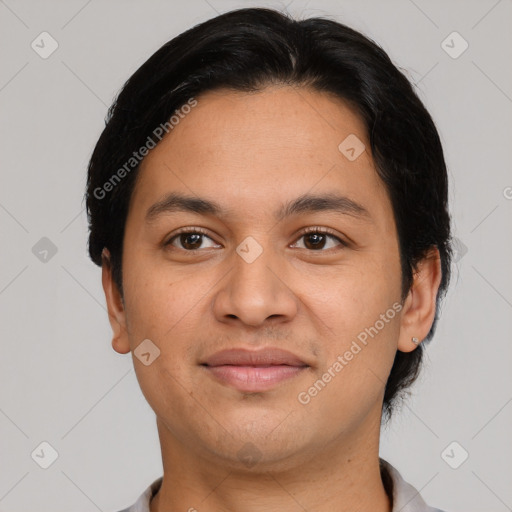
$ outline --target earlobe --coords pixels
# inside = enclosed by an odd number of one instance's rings
[[[115,351],[122,354],[130,353],[130,347],[128,335],[126,327],[126,320],[124,306],[122,298],[112,276],[112,271],[110,259],[110,254],[107,248],[104,248],[102,254],[102,284],[105,295],[107,306],[109,320],[113,333],[112,346]]]
[[[415,272],[413,276],[413,283],[405,302],[401,319],[400,334],[398,342],[398,350],[405,352],[410,352],[416,348],[428,334],[430,330],[434,320],[436,312],[436,299],[442,276],[439,250],[434,246],[423,259],[418,264]]]

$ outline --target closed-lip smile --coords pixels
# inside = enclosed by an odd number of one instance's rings
[[[273,347],[266,347],[258,350],[241,348],[222,350],[207,358],[201,365],[219,382],[244,392],[256,392],[269,390],[281,382],[297,375],[307,369],[309,365],[296,355],[288,351]]]

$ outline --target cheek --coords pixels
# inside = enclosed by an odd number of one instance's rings
[[[299,293],[304,303],[315,310],[316,315],[325,323],[324,328],[330,327],[336,333],[342,332],[348,335],[356,335],[358,331],[375,323],[394,303],[400,299],[400,285],[401,281],[399,265],[394,265],[388,262],[380,262],[378,257],[364,257],[356,262],[328,270],[322,269],[316,276],[308,275],[306,282],[301,278],[305,285]]]
[[[134,353],[134,366],[140,387],[147,401],[154,410],[171,416],[182,414],[197,405],[190,395],[194,388],[194,383],[188,370],[194,362],[189,346],[191,335],[197,327],[197,312],[194,317],[195,308],[201,307],[201,298],[204,294],[192,284],[188,285],[188,279],[174,280],[170,277],[163,276],[161,271],[155,267],[143,269],[139,266],[137,274],[127,266],[125,291],[126,299],[126,316],[129,328],[128,333],[131,347],[134,351],[143,340],[148,339],[158,347],[159,355],[147,366],[140,362]]]
[[[329,417],[334,429],[339,427],[346,428],[352,424],[363,423],[365,414],[382,399],[386,383],[396,353],[400,322],[400,304],[387,298],[387,293],[377,293],[374,287],[370,295],[365,293],[356,299],[354,294],[337,294],[337,303],[330,306],[321,317],[329,328],[325,330],[322,341],[321,362],[310,382],[302,390],[301,400],[310,400],[305,410],[311,413],[312,417],[320,418]]]
[[[314,280],[305,292],[304,300],[319,321],[317,327],[322,346],[321,366],[316,374],[316,378],[320,378],[330,369],[336,376],[329,385],[330,391],[324,394],[325,401],[347,399],[347,405],[366,393],[374,397],[378,394],[385,384],[395,356],[400,325],[400,286],[401,280],[399,262],[395,262],[392,257],[382,259],[382,252],[376,252],[358,260],[358,264],[350,265],[340,268],[326,278]],[[333,368],[337,360],[339,364]],[[336,398],[337,392],[340,398]]]
[[[125,293],[125,307],[131,343],[138,343],[140,339],[148,338],[154,340],[159,347],[165,339],[173,337],[173,331],[179,330],[182,320],[199,300],[192,283],[188,287],[185,280],[181,280],[174,275],[167,275],[165,269],[153,264],[133,260],[123,268],[123,282]]]

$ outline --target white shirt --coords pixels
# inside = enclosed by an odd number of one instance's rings
[[[392,512],[444,512],[436,508],[429,507],[415,488],[404,480],[398,471],[389,463],[383,459],[380,460],[381,465],[390,477],[392,484],[393,503]],[[157,492],[161,485],[163,477],[160,477],[147,488],[132,506],[118,512],[150,512],[149,504],[151,499]]]

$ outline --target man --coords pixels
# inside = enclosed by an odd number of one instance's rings
[[[128,511],[349,511],[395,512],[434,511],[391,465],[378,457],[381,419],[389,419],[400,394],[418,375],[424,343],[431,341],[438,317],[439,303],[448,286],[451,254],[446,165],[435,125],[409,83],[380,48],[358,32],[336,22],[317,18],[297,21],[268,9],[240,9],[211,19],[170,40],[133,74],[118,96],[90,161],[87,191],[91,259],[102,268],[102,278],[113,334],[113,349],[122,354],[131,352],[140,387],[156,415],[165,475],[152,483]]]

